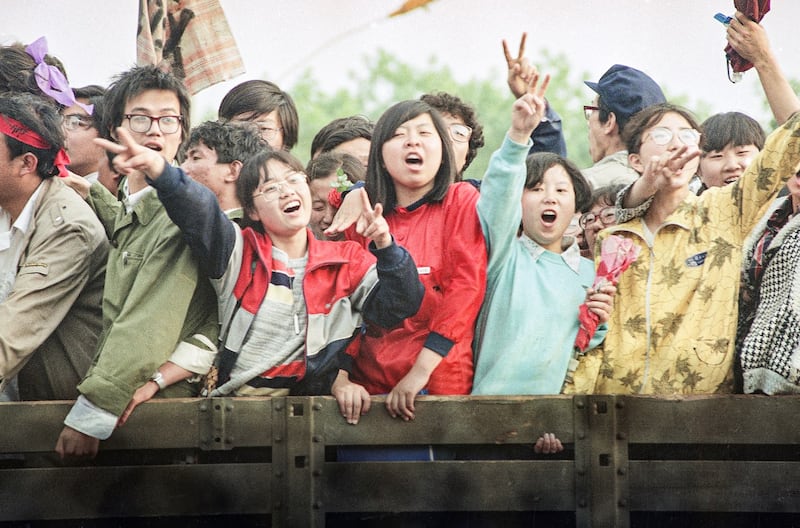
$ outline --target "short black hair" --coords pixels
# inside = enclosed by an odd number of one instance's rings
[[[755,119],[741,112],[726,112],[713,115],[701,124],[703,134],[700,148],[705,153],[722,150],[729,145],[736,147],[740,146],[755,145],[759,151],[763,149],[766,138],[766,134],[761,126]]]
[[[187,150],[200,143],[215,151],[218,163],[231,163],[235,161],[245,161],[268,146],[261,136],[257,127],[250,123],[235,123],[215,121],[206,121],[193,129],[187,142]]]
[[[299,118],[295,104],[290,95],[282,90],[274,83],[264,80],[250,80],[239,84],[233,88],[223,97],[218,110],[218,119],[230,121],[237,115],[246,114],[245,120],[251,120],[260,115],[276,111],[280,118],[283,131],[284,150],[290,150],[296,145],[299,135]]]
[[[310,181],[327,177],[336,171],[341,168],[350,182],[364,181],[366,174],[366,170],[360,160],[349,154],[341,152],[325,152],[309,162],[306,169],[306,173]]]
[[[29,145],[2,133],[11,159],[26,153],[31,153],[37,157],[37,173],[43,180],[58,174],[59,170],[54,164],[57,155],[64,146],[64,137],[61,124],[61,117],[56,106],[43,98],[26,92],[15,93],[0,93],[0,119],[6,116],[20,122],[26,127],[40,136],[50,147],[41,149]]]
[[[92,121],[92,126],[100,132],[102,125],[102,117],[104,114],[103,108],[104,98],[107,89],[99,85],[88,85],[86,86],[73,89],[73,92],[76,99],[84,99],[88,100],[89,104],[93,105],[93,110],[91,115]]]
[[[525,189],[532,189],[542,182],[545,172],[556,165],[560,165],[567,173],[573,185],[575,196],[575,204],[576,212],[584,212],[590,208],[592,204],[592,189],[591,185],[582,174],[580,170],[574,163],[563,157],[551,152],[537,152],[526,157],[526,168],[527,172],[525,185]]]
[[[601,203],[610,206],[615,206],[619,192],[626,188],[627,184],[612,184],[593,189],[591,196],[591,202],[588,208],[589,209]]]
[[[121,125],[124,119],[124,113],[125,107],[129,100],[148,90],[165,90],[175,93],[179,102],[181,117],[182,144],[189,137],[191,106],[189,95],[182,81],[172,73],[166,72],[153,65],[135,67],[118,75],[109,87],[104,98],[103,124],[100,129],[101,136],[109,140],[113,140],[112,132]]]
[[[342,144],[355,139],[361,138],[371,141],[374,128],[374,123],[364,116],[358,115],[351,116],[335,119],[320,129],[314,137],[311,144],[311,157],[330,151]]]

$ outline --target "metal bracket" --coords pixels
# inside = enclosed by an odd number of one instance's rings
[[[201,430],[200,439],[200,449],[205,450],[231,450],[234,446],[234,400],[227,398],[210,398],[200,402],[199,406],[200,416],[199,425]]]

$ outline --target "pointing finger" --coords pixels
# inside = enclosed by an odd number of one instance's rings
[[[115,154],[119,154],[126,151],[126,147],[108,140],[101,138],[94,138],[94,143],[106,150]]]

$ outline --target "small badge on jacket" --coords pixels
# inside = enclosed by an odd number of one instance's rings
[[[698,267],[703,265],[707,255],[705,251],[694,255],[686,259],[685,263],[687,267]]]

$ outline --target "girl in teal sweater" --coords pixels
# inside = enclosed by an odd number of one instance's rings
[[[601,324],[590,344],[590,349],[602,341],[612,304],[613,285],[598,292],[589,289],[594,280],[594,264],[582,257],[574,238],[563,236],[576,212],[589,207],[592,188],[571,162],[552,153],[537,153],[525,159],[530,146],[530,135],[545,113],[544,93],[547,81],[535,92],[535,79],[529,91],[513,104],[511,127],[503,144],[493,155],[483,182],[477,208],[489,251],[486,295],[476,329],[476,369],[472,393],[489,395],[556,394],[561,392],[579,325],[578,318],[579,306],[586,300],[591,311],[599,316]],[[516,235],[522,222],[522,235]]]

